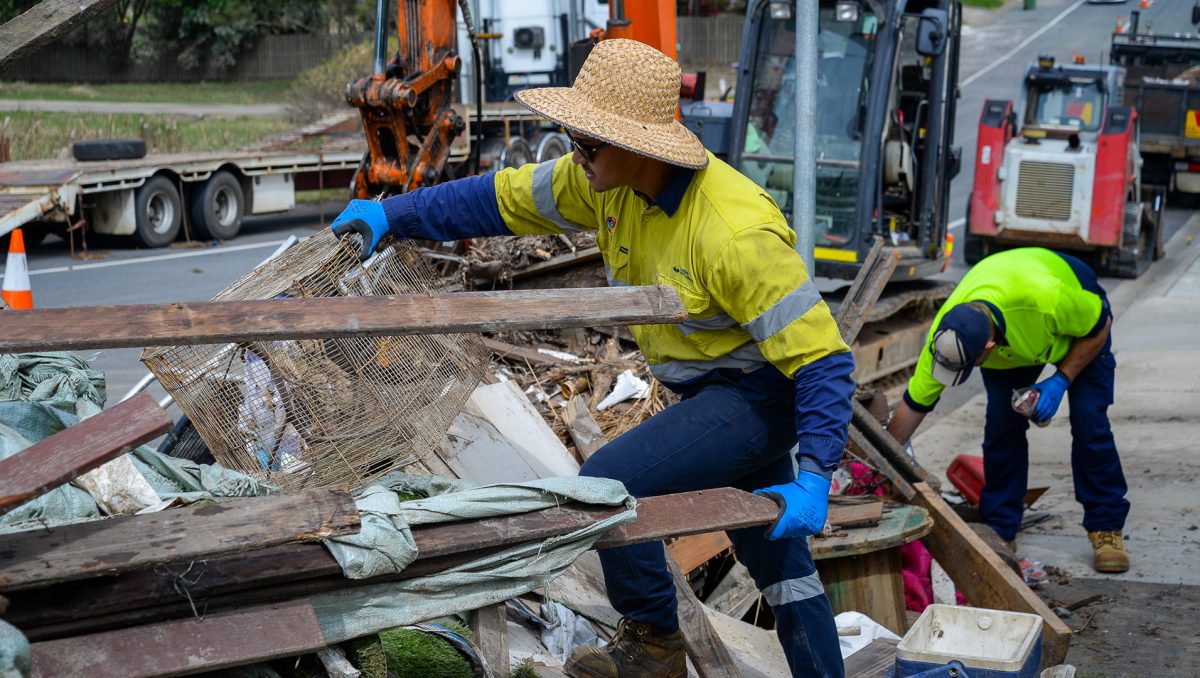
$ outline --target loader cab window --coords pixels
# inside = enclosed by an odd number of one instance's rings
[[[1062,82],[1043,82],[1032,78],[1028,84],[1028,103],[1026,109],[1025,125],[1038,126],[1072,126],[1084,131],[1095,131],[1099,129],[1104,109],[1104,96],[1097,81],[1088,81],[1070,80]]]
[[[837,21],[835,6],[822,6],[819,15],[817,100],[816,111],[817,189],[817,246],[841,246],[849,242],[858,184],[862,129],[865,122],[862,109],[868,90],[878,20],[865,6],[854,21]],[[752,82],[743,91],[751,96],[741,171],[766,189],[787,216],[791,213],[796,115],[795,102],[795,18],[771,19],[764,9],[758,37]]]

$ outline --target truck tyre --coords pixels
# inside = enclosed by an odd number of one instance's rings
[[[77,161],[95,161],[129,159],[138,159],[146,156],[146,142],[141,139],[108,139],[106,140],[92,140],[75,142],[72,147],[73,156]]]
[[[1138,203],[1125,206],[1122,248],[1108,259],[1108,273],[1120,278],[1135,279],[1151,265],[1156,248],[1156,228],[1145,204]]]
[[[180,230],[182,221],[182,202],[178,191],[173,181],[165,176],[157,175],[152,177],[136,190],[134,207],[136,224],[134,238],[144,246],[152,248],[165,247],[176,239]]]
[[[244,196],[239,180],[229,171],[218,171],[209,178],[192,197],[190,214],[192,219],[191,224],[196,230],[197,237],[209,240],[228,240],[234,238],[239,231],[244,213]]]
[[[968,204],[963,230],[963,256],[964,260],[967,265],[974,265],[988,255],[988,244],[979,236],[973,234],[969,231],[971,219],[971,214],[970,207]]]
[[[518,136],[514,136],[501,154],[500,159],[500,168],[520,167],[526,164],[534,162],[535,155],[528,142],[522,137]]]
[[[543,135],[537,139],[536,162],[540,163],[550,160],[555,160],[567,154],[570,149],[569,140],[562,134],[555,132],[551,132]]]

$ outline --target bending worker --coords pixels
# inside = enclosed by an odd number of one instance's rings
[[[610,286],[668,284],[678,291],[690,317],[680,324],[630,327],[656,378],[683,397],[681,401],[607,444],[585,462],[581,475],[619,479],[633,496],[642,497],[726,486],[767,493],[782,505],[773,526],[729,531],[736,552],[773,608],[779,637],[794,675],[842,676],[843,670],[831,608],[818,578],[806,539],[825,525],[831,474],[843,453],[851,411],[853,358],[794,246],[795,236],[774,202],[761,188],[706,152],[699,140],[674,118],[682,76],[675,61],[645,44],[614,38],[600,42],[590,54],[572,87],[531,89],[517,93],[519,102],[569,131],[574,152],[559,159],[445,183],[375,202],[355,200],[334,222],[334,233],[360,232],[368,255],[383,235],[441,240],[501,235],[596,231]],[[567,674],[576,677],[685,676],[684,643],[678,628],[675,589],[661,541],[600,551],[609,599],[623,617],[615,637],[605,649],[577,648],[566,665]],[[798,475],[788,451],[798,444]]]
[[[1115,361],[1110,349],[1112,316],[1107,298],[1092,269],[1077,258],[1040,248],[1021,248],[994,254],[983,259],[964,276],[936,318],[913,375],[888,429],[898,441],[908,441],[927,413],[932,410],[945,387],[962,384],[979,364],[988,399],[983,445],[985,484],[980,497],[980,516],[1005,540],[1013,544],[1022,520],[1029,462],[1026,434],[1030,418],[1043,425],[1055,415],[1065,394],[1070,397],[1071,458],[1076,498],[1084,507],[1084,525],[1094,552],[1094,568],[1099,572],[1125,572],[1130,565],[1121,534],[1130,505],[1125,498],[1127,488],[1107,413],[1113,401]],[[1013,391],[1031,386],[1039,392],[1035,407],[1029,419],[1013,410]],[[1055,364],[1057,370],[1045,380],[1037,381],[1047,363]]]

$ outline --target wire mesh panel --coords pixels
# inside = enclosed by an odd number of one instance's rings
[[[369,479],[423,458],[435,447],[480,380],[489,358],[478,335],[414,335],[314,340],[261,341],[244,343],[147,348],[141,358],[173,397],[221,464],[261,477],[287,490],[345,484],[359,486]],[[416,294],[433,292],[437,278],[416,250],[406,242],[392,243],[365,266],[359,262],[356,243],[340,242],[328,230],[307,239],[249,273],[215,296],[213,301]]]

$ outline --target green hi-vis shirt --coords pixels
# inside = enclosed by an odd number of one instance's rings
[[[914,404],[931,409],[945,388],[932,377],[932,341],[942,317],[954,305],[975,301],[986,301],[994,305],[1003,316],[1004,330],[1003,340],[990,354],[982,367],[1001,369],[1056,363],[1064,358],[1074,339],[1089,335],[1097,325],[1103,311],[1103,302],[1098,294],[1084,289],[1068,263],[1058,254],[1044,248],[1020,248],[990,255],[974,266],[962,279],[934,319],[913,375],[908,384],[908,396]]]
[[[710,154],[709,166],[695,172],[671,214],[626,186],[599,193],[591,190],[582,169],[568,157],[498,172],[494,180],[500,216],[514,234],[547,234],[594,229],[610,285],[669,285],[677,291],[690,316],[684,323],[630,327],[656,378],[667,383],[683,383],[720,367],[752,371],[770,362],[790,378],[802,367],[824,357],[849,350],[794,246],[795,236],[775,203],[761,188]]]

